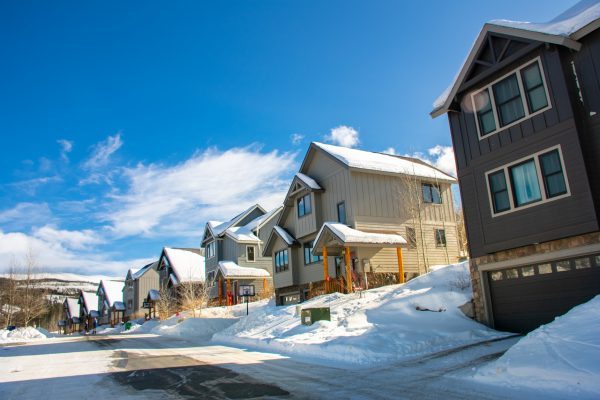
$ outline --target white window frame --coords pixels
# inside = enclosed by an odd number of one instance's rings
[[[496,217],[522,210],[571,196],[569,181],[564,161],[561,145],[555,145],[527,156],[511,162],[500,167],[489,171],[485,173],[485,178],[490,209],[492,217]],[[511,182],[509,168],[531,159],[534,161],[541,194],[541,200],[518,207],[515,206],[515,201],[513,195],[512,180]],[[553,151],[558,150],[561,166],[566,188],[566,193],[547,199],[545,183],[543,177],[539,160],[540,155]],[[507,187],[510,209],[501,212],[495,213],[491,188],[489,182],[489,175],[493,174],[503,170]]]
[[[434,238],[436,246],[436,248],[443,248],[447,247],[447,243],[446,230],[445,228],[434,228]],[[444,244],[438,244],[438,231],[442,231],[443,232]]]
[[[478,139],[481,140],[487,139],[496,134],[520,123],[527,119],[531,118],[552,108],[552,105],[550,97],[544,69],[541,61],[541,57],[538,56],[533,59],[481,88],[471,94],[471,103],[476,124]],[[501,126],[496,105],[493,89],[493,85],[503,80],[512,74],[516,74],[517,79],[525,116],[505,126]],[[525,91],[520,71],[537,62],[538,63],[548,105],[540,110],[530,113]],[[496,126],[494,131],[482,136],[479,124],[479,119],[477,115],[477,109],[475,101],[475,97],[483,91],[488,90],[490,100],[492,104],[492,110]]]
[[[247,262],[256,262],[256,246],[252,245],[246,245],[246,258]],[[254,259],[252,260],[249,259],[248,254],[248,250],[249,248],[253,248],[254,254]]]
[[[215,257],[216,255],[216,241],[213,241],[207,244],[206,254],[206,258],[208,259],[211,259]],[[211,255],[211,251],[208,249],[212,247],[212,253]]]

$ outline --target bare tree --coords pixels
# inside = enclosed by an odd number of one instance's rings
[[[171,290],[165,286],[160,289],[159,294],[159,298],[156,302],[156,305],[160,320],[165,319],[171,316],[175,310],[176,304],[175,298]]]
[[[463,210],[461,206],[460,208],[455,209],[457,229],[457,235],[459,247],[461,254],[467,254],[468,250],[468,242],[465,223]]]
[[[15,314],[20,310],[17,305],[18,301],[17,288],[18,284],[17,280],[18,276],[18,264],[17,260],[13,258],[7,274],[0,296],[1,300],[0,303],[2,308],[1,311],[4,317],[4,325],[6,326],[13,325]]]
[[[181,283],[179,289],[181,305],[183,310],[191,311],[194,318],[201,313],[203,308],[206,307],[210,298],[210,294],[211,290],[214,285],[214,278],[211,278],[202,283],[192,281],[191,279],[186,282]]]
[[[40,272],[36,256],[32,250],[29,248],[24,257],[23,274],[24,276],[19,285],[19,305],[22,312],[24,325],[27,326],[35,319],[40,317],[48,311],[48,306],[46,296],[46,290],[38,288],[36,288],[35,282],[39,277]]]

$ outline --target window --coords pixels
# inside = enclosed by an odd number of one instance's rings
[[[521,275],[524,277],[532,276],[535,275],[535,271],[533,266],[526,266],[521,268]]]
[[[512,269],[505,270],[507,279],[515,279],[519,277],[518,270],[517,268],[512,268]]]
[[[246,251],[247,261],[250,262],[254,262],[255,260],[255,247],[253,246],[246,246]]]
[[[503,279],[503,275],[502,271],[494,271],[490,273],[490,276],[493,281],[498,281]]]
[[[289,256],[288,249],[284,249],[275,253],[275,272],[281,272],[289,269]]]
[[[542,199],[534,160],[531,159],[509,169],[514,198],[516,207],[536,202]]]
[[[490,204],[493,216],[512,211],[516,209],[557,199],[570,195],[561,152],[560,145],[551,149],[547,149],[496,170],[486,173],[489,192]]]
[[[406,229],[406,237],[407,243],[409,248],[417,248],[416,232],[414,228],[408,227]]]
[[[304,264],[307,265],[318,262],[322,260],[322,256],[316,256],[312,255],[312,252],[314,244],[313,242],[309,242],[304,244]]]
[[[210,259],[211,258],[215,256],[216,244],[217,243],[213,241],[208,244],[206,248],[206,258]]]
[[[589,258],[585,257],[587,258],[581,258],[574,260],[576,270],[577,269],[584,269],[589,268],[591,267],[591,263]]]
[[[446,245],[446,241],[445,230],[443,229],[435,229],[435,236],[436,246],[439,247],[445,247]]]
[[[344,224],[346,224],[347,223],[346,218],[346,213],[345,202],[341,202],[337,204],[337,210],[338,222]]]
[[[546,197],[551,198],[567,193],[560,157],[558,150],[553,150],[553,151],[540,155],[539,159],[540,165],[545,187]]]
[[[308,194],[297,200],[298,217],[301,217],[310,214],[312,210],[311,205],[311,196],[312,195]]]
[[[499,171],[488,176],[494,212],[497,213],[510,209],[510,204],[507,186],[504,171]]]
[[[547,263],[543,264],[541,264],[537,266],[538,270],[538,274],[548,274],[552,273],[552,268],[551,264]]]
[[[440,187],[436,185],[428,184],[422,184],[423,200],[426,203],[440,204],[442,203]]]
[[[566,260],[564,261],[562,261],[556,262],[556,271],[559,272],[570,271],[571,269],[570,261]]]
[[[506,128],[517,123],[521,120],[532,116],[549,108],[548,94],[541,63],[539,57],[529,63],[491,83],[472,95],[472,106],[475,111],[476,123],[480,139],[498,131],[498,128]]]
[[[215,279],[216,273],[215,271],[209,271],[207,275],[207,282],[210,286],[211,287],[215,287],[216,283],[216,277]]]

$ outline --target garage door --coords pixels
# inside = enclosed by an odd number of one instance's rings
[[[590,300],[596,295],[600,293],[600,255],[591,256],[508,269],[488,272],[492,310],[495,328],[504,331],[526,333],[542,325],[553,321],[555,317],[565,313],[575,306]]]

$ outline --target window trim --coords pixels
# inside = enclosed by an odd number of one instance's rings
[[[447,238],[445,233],[446,233],[444,228],[434,228],[434,238],[436,246],[436,248],[446,248],[447,246]],[[444,242],[443,244],[438,244],[438,233],[439,231],[443,232],[443,236]]]
[[[311,241],[303,243],[302,247],[303,251],[303,258],[304,266],[308,266],[320,263],[322,263],[323,257],[321,256],[313,256],[312,253],[312,249],[314,249],[314,239]],[[310,261],[308,264],[306,261],[306,253],[307,245],[309,245],[311,250],[310,253]],[[313,260],[313,257],[317,257],[317,260]]]
[[[256,246],[252,245],[246,245],[246,261],[249,262],[256,262]],[[253,260],[249,260],[251,259],[248,257],[248,249],[251,248],[253,249]]]
[[[337,218],[338,222],[343,224],[347,225],[347,216],[345,200],[337,203],[336,208],[337,214]],[[340,221],[340,206],[343,205],[344,211],[344,222]]]
[[[439,206],[443,204],[443,194],[442,189],[440,184],[431,183],[427,182],[421,182],[421,194],[423,203],[432,205]],[[432,201],[431,202],[427,202],[424,195],[423,190],[425,186],[428,186]],[[438,203],[434,201],[433,200],[433,188],[437,188],[439,195],[440,202]]]
[[[207,249],[206,248],[205,254],[207,259],[211,259],[215,257],[216,255],[216,242],[217,241],[213,240],[206,245]],[[208,250],[212,245],[212,256]]]
[[[532,154],[511,162],[489,171],[485,172],[485,179],[487,190],[488,199],[491,215],[493,218],[522,210],[571,196],[570,185],[562,151],[562,146],[559,144],[536,152]],[[536,169],[536,173],[541,194],[541,200],[516,207],[514,198],[512,181],[510,175],[510,168],[521,164],[533,158]],[[566,188],[566,193],[554,197],[548,198],[546,192],[546,188],[541,169],[539,158],[540,155],[548,153],[554,150],[558,150],[559,157]],[[496,213],[494,207],[493,199],[489,179],[489,175],[503,170],[508,187],[508,194],[510,209]]]
[[[274,269],[275,273],[281,273],[289,270],[290,262],[289,256],[290,250],[289,248],[284,248],[275,252],[273,257],[274,263]],[[278,266],[277,263],[277,258],[279,253],[287,253],[287,263]]]
[[[471,104],[479,141],[489,138],[494,135],[548,110],[552,108],[552,104],[549,91],[544,68],[541,60],[541,56],[538,56],[514,69],[475,91],[470,94],[471,100]],[[513,74],[516,75],[522,102],[525,113],[525,116],[504,126],[501,126],[493,90],[494,85]],[[547,101],[547,106],[530,114],[526,91],[522,79],[522,70],[537,62],[538,63]],[[492,105],[492,109],[496,126],[495,130],[482,136],[477,113],[477,109],[474,96],[486,90],[488,91]]]
[[[312,202],[313,204],[311,193],[310,193],[303,195],[296,199],[297,217],[298,218],[302,218],[311,214],[312,214],[313,206]],[[306,203],[304,200],[307,196],[309,199],[310,204],[310,208],[308,212],[306,212]],[[300,215],[300,204],[301,200],[303,203],[303,213],[304,214]]]

